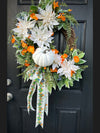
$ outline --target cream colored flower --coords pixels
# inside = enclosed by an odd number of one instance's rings
[[[52,9],[52,5],[49,5],[49,3],[46,7],[46,9],[44,10],[39,7],[39,9],[40,15],[37,14],[37,16],[39,19],[43,19],[43,24],[44,26],[49,28],[50,30],[53,29],[54,25],[58,25],[59,24],[56,19],[56,15],[54,11]]]
[[[45,29],[42,25],[41,27],[37,28],[39,27],[35,27],[32,31],[31,29],[32,34],[30,38],[33,42],[34,41],[35,44],[36,42],[39,47],[43,47],[44,45],[48,47],[50,47],[50,45],[48,44],[52,43],[53,36],[52,38],[51,36],[53,32],[49,30],[45,27]]]
[[[33,21],[27,21],[28,17],[28,16],[25,15],[23,20],[19,18],[16,19],[19,21],[16,25],[18,27],[12,30],[17,34],[17,36],[22,38],[23,41],[29,36],[28,29],[30,29],[34,28],[34,26],[36,22],[35,20]]]
[[[59,68],[60,65],[61,67],[61,56],[58,54],[54,54],[54,61],[52,65],[52,69],[54,70],[55,68]]]
[[[65,60],[61,65],[61,68],[59,68],[57,73],[61,76],[61,75],[65,75],[67,79],[68,78],[70,81],[71,79],[71,73],[73,70],[74,74],[79,68],[80,70],[79,66],[74,65],[75,61],[74,63],[74,60],[70,61]]]

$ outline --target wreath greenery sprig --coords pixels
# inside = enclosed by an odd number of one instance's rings
[[[48,93],[52,94],[52,89],[54,88],[56,90],[57,85],[60,91],[64,85],[68,88],[72,87],[74,81],[80,81],[78,80],[83,78],[82,77],[81,72],[85,70],[88,66],[83,64],[86,62],[83,58],[84,58],[85,54],[84,52],[77,49],[76,45],[77,39],[75,35],[74,29],[75,28],[73,27],[78,25],[78,23],[74,17],[71,13],[72,9],[68,9],[64,10],[60,7],[64,6],[66,7],[68,6],[64,3],[60,4],[54,0],[41,0],[38,5],[31,5],[30,10],[29,12],[22,12],[18,14],[17,15],[17,21],[16,28],[14,28],[11,36],[10,39],[13,44],[13,47],[16,48],[16,52],[17,62],[19,64],[17,68],[24,68],[24,71],[20,74],[24,79],[24,81],[32,80],[27,98],[27,108],[29,113],[30,109],[35,110],[32,106],[32,97],[35,91],[37,85],[37,102],[36,123],[36,127],[40,124],[43,128],[44,111],[48,116]],[[54,35],[56,31],[61,31],[63,34],[66,40],[66,48],[63,53],[61,53],[57,50],[53,44]]]

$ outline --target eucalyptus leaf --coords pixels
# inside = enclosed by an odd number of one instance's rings
[[[80,59],[78,63],[76,64],[82,64],[86,63],[86,60]]]
[[[85,53],[81,52],[78,56],[80,59],[84,57]]]
[[[72,59],[74,56],[78,56],[77,50],[75,49],[72,54]]]

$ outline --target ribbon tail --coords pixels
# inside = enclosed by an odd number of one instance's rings
[[[48,91],[46,86],[45,89],[45,112],[48,117],[48,105],[49,101],[48,103],[49,99],[49,96]]]
[[[39,85],[38,83],[37,92],[37,104],[36,117],[36,123],[35,127],[39,126],[37,125],[41,125],[42,129],[43,128],[44,122],[44,115],[45,101],[45,87],[43,79],[40,83]]]
[[[30,110],[30,109],[34,111],[36,110],[32,107],[32,97],[35,92],[36,88],[36,83],[35,85],[34,79],[31,83],[31,85],[30,85],[28,94],[27,99],[27,110],[29,114]]]

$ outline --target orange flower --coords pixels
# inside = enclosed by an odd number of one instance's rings
[[[59,16],[57,18],[62,20],[63,21],[67,20],[66,19],[64,15],[63,17],[64,13],[59,13]]]
[[[63,54],[62,56],[61,54],[61,58],[65,58],[64,59],[68,57],[68,55],[67,54]]]
[[[27,68],[30,64],[27,63],[24,64]]]
[[[27,51],[28,50],[24,49],[21,51],[22,55],[26,55],[25,54]]]
[[[34,47],[35,46],[29,46],[27,49],[27,51],[33,54],[35,50]]]
[[[62,58],[61,62],[62,64],[65,59],[66,58],[69,56],[67,54],[63,54],[62,56],[61,54],[61,60]]]
[[[11,42],[14,43],[15,43],[15,39],[14,35],[12,35],[12,39]]]
[[[27,48],[28,45],[27,44],[23,42],[22,45],[23,48]]]
[[[53,2],[54,9],[57,7],[59,7],[58,2]]]
[[[71,12],[72,10],[73,9],[68,9],[68,12]]]
[[[71,70],[71,78],[75,72],[76,71]]]
[[[74,56],[74,58],[73,58],[75,63],[78,63],[80,59],[79,58],[78,56]]]
[[[54,69],[50,69],[51,72],[57,72],[59,70],[56,68],[53,70]]]
[[[62,16],[61,19],[63,21],[67,20],[66,19],[65,16]]]
[[[44,67],[44,70],[46,70],[46,67]]]
[[[60,52],[56,49],[52,49],[52,51],[56,54],[58,54]]]
[[[36,13],[32,13],[31,15],[30,13],[30,17],[33,19],[38,20],[38,17],[34,14]]]

